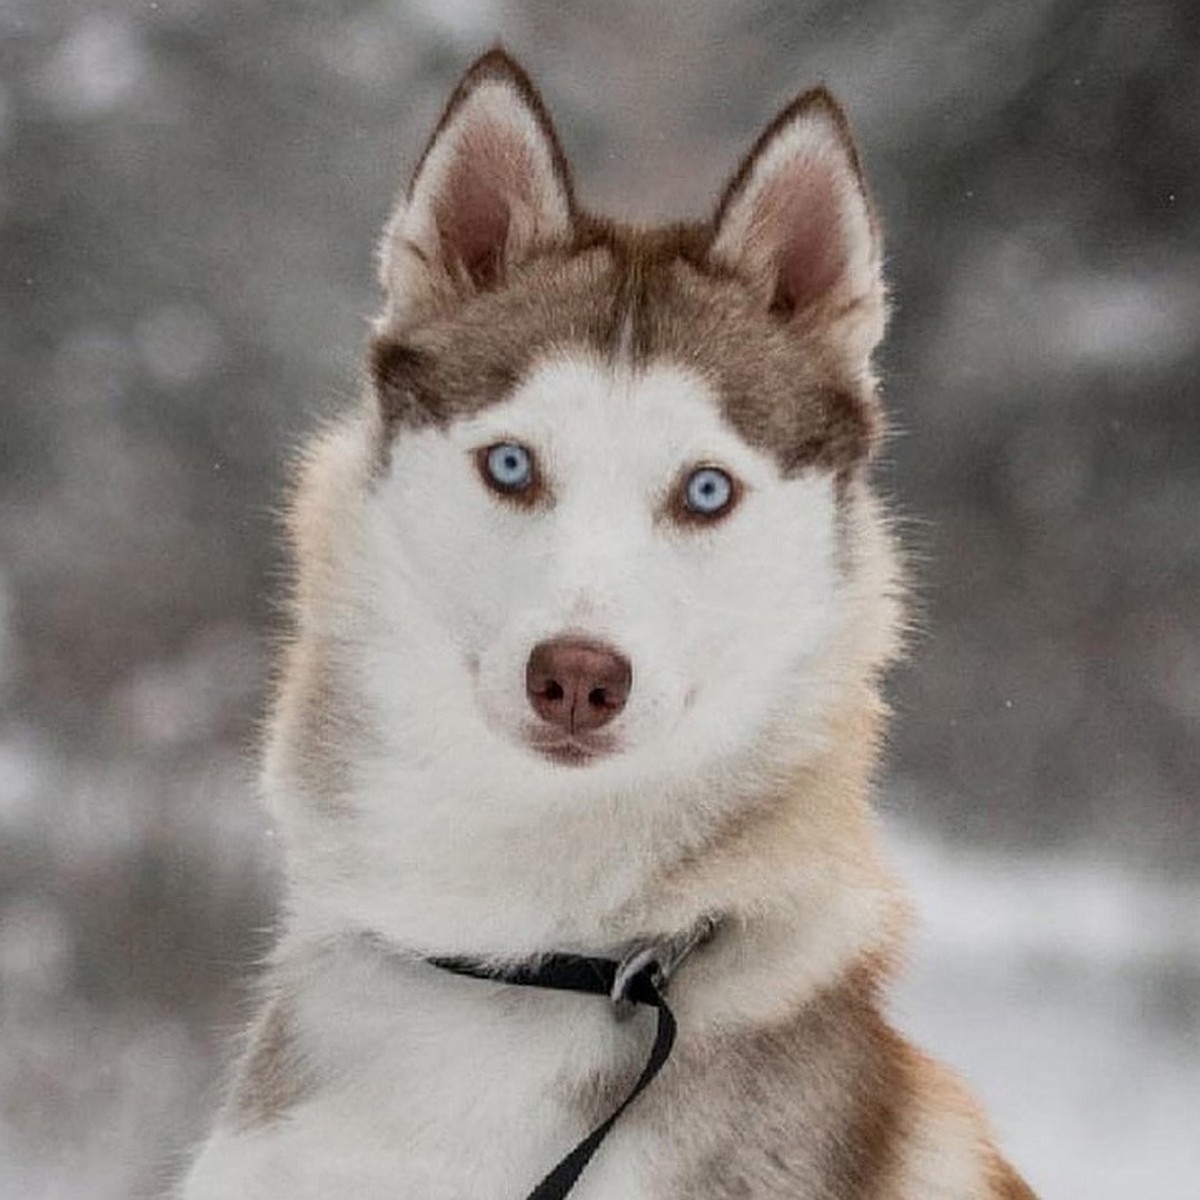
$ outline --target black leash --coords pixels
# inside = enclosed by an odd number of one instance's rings
[[[465,976],[523,986],[556,989],[608,997],[620,1008],[636,1004],[656,1008],[658,1016],[656,1036],[650,1055],[634,1087],[613,1113],[570,1151],[531,1192],[526,1200],[563,1200],[620,1116],[653,1080],[668,1059],[675,1041],[678,1025],[662,993],[672,973],[695,947],[710,937],[715,924],[706,920],[696,931],[674,942],[646,948],[621,960],[556,953],[538,961],[536,965],[525,965],[506,970],[496,970],[469,959],[437,958],[426,960],[439,968]]]

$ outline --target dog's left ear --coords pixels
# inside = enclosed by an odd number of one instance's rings
[[[380,252],[381,279],[389,301],[384,323],[393,326],[459,302],[473,291],[501,285],[509,271],[538,248],[567,241],[573,227],[575,207],[569,169],[544,104],[524,70],[501,49],[493,49],[474,62],[456,87],[424,152],[406,196],[401,199],[389,223]]]
[[[783,110],[757,141],[726,188],[714,218],[714,235],[710,255],[714,263],[744,278],[779,319],[817,329],[834,339],[848,358],[864,363],[882,336],[887,315],[879,234],[847,122],[838,104],[823,87],[805,93]]]

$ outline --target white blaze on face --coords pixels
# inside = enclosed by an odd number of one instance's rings
[[[702,380],[666,363],[637,372],[581,356],[546,361],[507,399],[445,429],[400,434],[380,497],[382,525],[402,560],[403,595],[381,599],[407,614],[410,631],[436,626],[454,660],[440,667],[466,680],[474,703],[451,715],[467,738],[478,723],[525,751],[524,735],[538,719],[525,693],[526,663],[538,642],[565,634],[607,643],[630,660],[634,683],[625,708],[608,728],[622,756],[701,753],[742,748],[804,690],[806,672],[828,642],[836,622],[835,501],[831,475],[815,470],[785,482],[771,457],[749,446],[720,416],[717,398]],[[481,447],[516,442],[534,454],[547,491],[543,503],[526,508],[497,496],[481,480],[474,458]],[[718,465],[741,483],[744,492],[734,510],[709,524],[674,522],[667,511],[670,498],[697,465]]]

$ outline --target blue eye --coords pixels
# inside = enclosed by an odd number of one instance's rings
[[[717,516],[727,509],[731,503],[734,495],[734,482],[726,472],[714,467],[700,467],[687,478],[684,491],[685,505],[691,513],[705,517]]]
[[[533,483],[534,475],[532,454],[524,447],[515,443],[499,443],[487,449],[482,463],[488,480],[497,490],[508,493],[525,491]]]

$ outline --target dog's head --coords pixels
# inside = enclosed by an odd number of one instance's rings
[[[716,764],[756,746],[761,756],[813,736],[842,684],[878,664],[890,637],[890,558],[863,474],[881,425],[870,358],[886,319],[878,233],[843,113],[823,89],[802,94],[762,133],[706,222],[639,231],[597,218],[577,205],[566,160],[541,100],[519,67],[496,50],[476,62],[455,91],[384,236],[380,267],[388,302],[372,338],[370,414],[359,423],[372,457],[360,513],[326,538],[334,619],[321,623],[352,664],[358,719],[406,762],[476,762],[486,775],[635,781]]]

